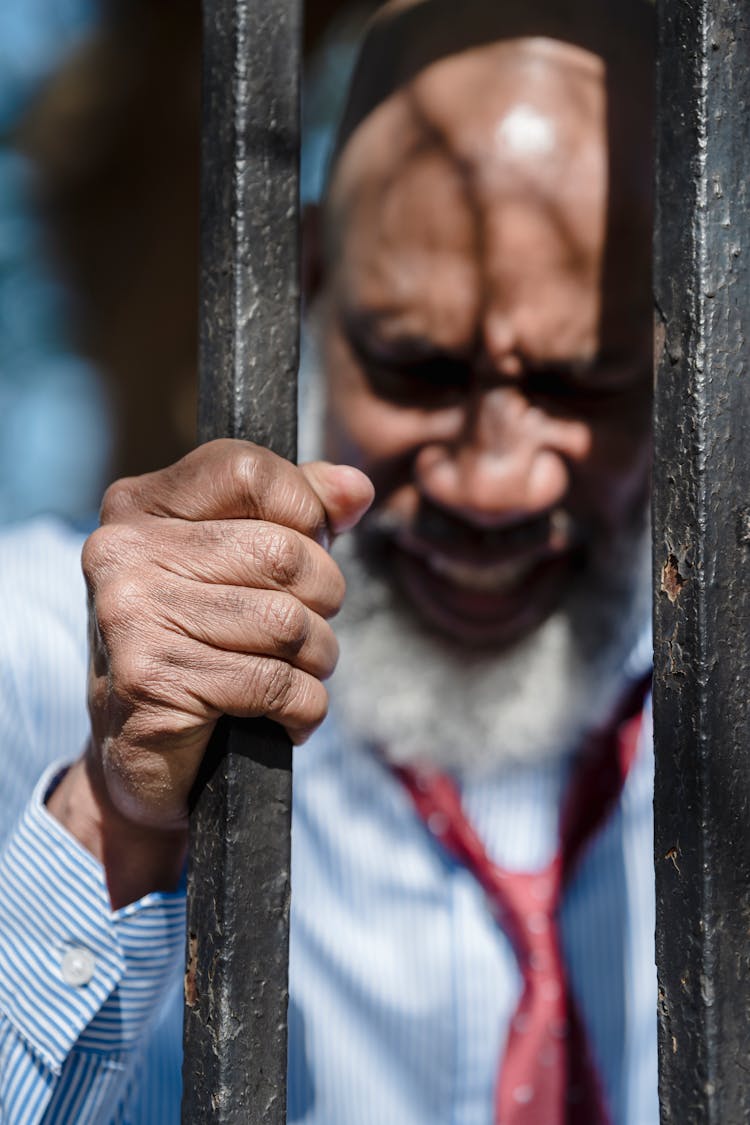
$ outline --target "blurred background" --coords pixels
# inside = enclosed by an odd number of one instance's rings
[[[195,443],[198,255],[200,63],[200,6],[198,0],[2,0],[0,7],[0,524],[46,512],[86,525],[94,520],[102,491],[110,479],[158,468],[182,455]],[[376,0],[309,0],[306,15],[301,199],[314,202],[321,191],[334,130],[364,22],[377,6]]]

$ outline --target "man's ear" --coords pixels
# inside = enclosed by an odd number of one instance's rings
[[[312,305],[320,290],[323,279],[323,225],[322,208],[318,203],[307,203],[303,209],[301,221],[301,287],[303,307],[308,308]]]

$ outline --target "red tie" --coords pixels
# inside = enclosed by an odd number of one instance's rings
[[[605,820],[617,800],[634,757],[641,724],[643,701],[650,682],[645,680],[629,697],[609,728],[589,739],[581,754],[561,812],[558,851],[546,868],[532,874],[509,872],[493,863],[463,812],[458,788],[449,776],[420,768],[398,768],[394,771],[410,793],[418,813],[450,855],[474,875],[492,902],[498,922],[513,946],[523,980],[522,994],[510,1026],[496,1090],[495,1125],[609,1125],[610,1117],[582,1019],[571,991],[561,949],[558,912],[562,897],[583,848]]]

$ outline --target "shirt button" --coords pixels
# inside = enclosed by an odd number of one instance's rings
[[[94,974],[96,966],[95,958],[92,952],[84,947],[71,947],[66,948],[61,961],[61,973],[64,982],[70,986],[81,987],[87,985],[91,980]]]

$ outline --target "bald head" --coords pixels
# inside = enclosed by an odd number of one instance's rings
[[[430,137],[446,145],[460,165],[485,180],[513,180],[517,192],[530,186],[547,194],[581,190],[569,176],[559,176],[580,159],[590,158],[596,145],[609,167],[609,207],[613,222],[632,219],[635,208],[648,226],[651,211],[654,19],[650,0],[623,0],[613,7],[596,0],[466,0],[392,0],[380,9],[365,39],[351,85],[332,165],[335,174],[353,137],[372,115],[380,119],[377,127],[366,130],[345,163],[360,170],[360,184],[371,177],[377,163],[383,175]],[[578,180],[584,182],[587,168],[580,166]],[[334,194],[344,200],[347,191]]]
[[[575,45],[602,58],[616,86],[628,80],[637,100],[644,84],[632,81],[637,72],[648,80],[653,61],[654,7],[652,0],[620,0],[616,5],[607,5],[598,0],[503,0],[502,4],[487,0],[465,0],[458,6],[451,0],[392,0],[381,7],[373,19],[361,50],[339,131],[337,152],[341,151],[358,125],[375,107],[435,61],[493,43],[522,38],[547,38]]]
[[[487,44],[441,58],[422,69],[365,115],[340,153],[329,193],[328,250],[352,313],[363,310],[388,333],[417,342],[425,337],[452,351],[475,347],[477,331],[490,356],[497,352],[496,335],[504,348],[507,320],[514,319],[520,346],[533,359],[536,340],[553,339],[560,354],[568,354],[574,332],[582,360],[596,349],[600,322],[606,312],[608,233],[617,227],[620,257],[639,257],[618,270],[618,288],[626,277],[639,278],[627,301],[648,302],[647,272],[650,243],[650,161],[648,99],[644,94],[642,114],[630,87],[627,112],[618,116],[623,135],[642,131],[642,139],[626,160],[616,156],[610,143],[614,102],[604,58],[577,45],[544,37],[523,37]],[[571,323],[567,310],[571,302],[580,309],[576,324]]]

